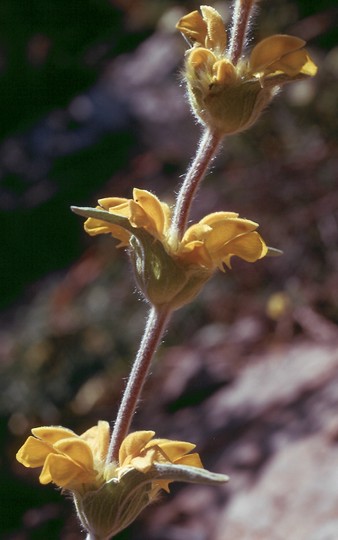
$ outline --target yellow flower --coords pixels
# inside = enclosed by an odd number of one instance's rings
[[[217,267],[224,272],[224,265],[230,267],[231,258],[235,255],[243,259],[248,262],[254,262],[263,257],[267,254],[268,249],[265,243],[261,237],[256,231],[258,224],[252,221],[245,219],[239,217],[237,213],[229,212],[216,212],[206,216],[197,224],[190,226],[185,233],[181,242],[178,257],[186,262],[193,263],[204,267],[213,270]]]
[[[162,439],[153,439],[155,432],[151,431],[140,431],[129,434],[124,440],[119,451],[119,464],[106,465],[105,461],[108,450],[110,429],[108,422],[99,421],[97,426],[92,427],[79,436],[69,429],[59,426],[46,426],[31,429],[34,436],[29,436],[24,444],[17,453],[16,459],[25,466],[31,468],[43,467],[39,479],[41,484],[47,484],[53,481],[58,487],[77,490],[87,484],[86,490],[96,488],[113,477],[119,479],[132,469],[145,473],[149,471],[154,463],[167,463],[187,465],[202,468],[203,466],[197,453],[189,454],[196,447],[192,443]],[[163,488],[167,490],[167,482],[163,482]],[[162,485],[160,480],[158,487]]]
[[[177,465],[186,465],[199,468],[203,468],[199,455],[196,453],[190,453],[196,446],[191,443],[180,441],[175,441],[164,439],[153,439],[155,432],[151,431],[139,431],[128,435],[124,440],[119,451],[119,460],[120,466],[117,470],[118,475],[121,476],[132,468],[140,472],[145,473],[149,471],[154,463],[171,463]],[[170,481],[164,480],[157,480],[153,485],[153,491],[152,496],[154,496],[159,489],[163,489],[169,492],[168,485]]]
[[[129,246],[137,281],[146,298],[156,305],[167,305],[175,309],[192,300],[217,268],[224,270],[224,265],[230,267],[232,257],[237,256],[249,262],[254,262],[268,254],[268,248],[257,231],[258,223],[239,217],[237,213],[229,212],[216,212],[206,216],[200,222],[189,227],[180,241],[171,230],[171,214],[169,206],[162,202],[154,195],[147,191],[134,188],[133,199],[107,198],[99,200],[100,206],[95,209],[72,207],[75,212],[88,218],[84,225],[86,232],[92,236],[103,233],[110,234],[119,241],[118,247]]]
[[[239,217],[237,213],[229,212],[216,212],[209,215],[187,229],[181,241],[172,237],[170,228],[171,214],[169,206],[148,191],[134,188],[133,193],[133,199],[111,198],[100,199],[98,210],[104,210],[113,216],[122,217],[127,219],[124,225],[102,220],[108,216],[100,213],[101,219],[89,217],[84,225],[85,231],[92,236],[105,233],[109,233],[120,242],[118,247],[128,246],[132,235],[137,234],[135,229],[142,229],[147,232],[155,239],[160,241],[169,255],[183,264],[199,266],[212,272],[218,267],[223,270],[223,263],[229,267],[232,256],[236,255],[249,262],[253,262],[265,256],[267,252],[267,248],[263,240],[255,230],[259,226],[255,222]]]
[[[119,463],[106,464],[109,440],[109,424],[101,420],[97,425],[79,436],[67,428],[54,426],[35,428],[31,431],[35,437],[29,437],[17,454],[17,460],[27,467],[43,467],[39,478],[42,484],[53,482],[60,487],[67,489],[72,493],[78,516],[84,528],[95,538],[109,538],[128,526],[147,505],[154,500],[161,489],[169,491],[168,485],[174,481],[183,481],[213,485],[225,482],[229,479],[224,475],[212,473],[204,469],[197,453],[190,453],[196,446],[187,442],[164,439],[154,439],[155,431],[140,431],[129,434],[122,443],[119,452]]]
[[[17,453],[16,459],[25,466],[32,468],[43,467],[39,479],[42,484],[53,482],[61,488],[74,489],[81,489],[83,485],[89,485],[93,490],[104,482],[103,476],[105,459],[108,449],[110,431],[108,422],[100,421],[97,425],[89,429],[79,436],[69,429],[60,426],[52,426],[33,428],[32,432],[34,436],[29,436],[24,444]]]
[[[317,74],[317,68],[304,47],[305,43],[301,38],[285,35],[275,35],[262,40],[253,49],[248,59],[241,59],[235,66],[227,56],[227,34],[220,14],[211,6],[201,6],[201,14],[197,11],[189,13],[178,21],[177,27],[187,39],[191,46],[186,55],[185,74],[190,102],[193,110],[199,120],[224,134],[231,134],[245,130],[253,124],[282,85]]]
[[[84,223],[84,228],[87,233],[92,236],[104,233],[110,233],[121,242],[118,247],[128,246],[132,232],[132,228],[142,228],[149,233],[155,238],[163,242],[169,226],[170,216],[170,208],[166,203],[160,202],[156,196],[145,190],[134,188],[133,193],[133,199],[112,197],[100,199],[98,209],[103,209],[114,215],[127,219],[130,225],[128,230],[122,225],[117,225],[105,222],[99,219],[90,218]]]

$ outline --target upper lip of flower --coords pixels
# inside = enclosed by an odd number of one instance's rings
[[[179,21],[176,26],[188,40],[191,45],[203,47],[221,53],[225,52],[227,44],[227,34],[221,15],[213,7],[204,5],[200,7],[202,15],[196,10],[182,17]]]
[[[163,241],[169,224],[171,212],[169,207],[166,203],[160,202],[158,198],[148,191],[135,188],[133,190],[133,199],[115,198],[105,198],[98,201],[100,206],[109,212],[128,219],[132,227],[142,228],[148,232],[158,240]]]

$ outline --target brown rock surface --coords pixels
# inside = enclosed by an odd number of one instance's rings
[[[155,540],[294,540],[336,540],[338,536],[338,352],[335,347],[306,342],[301,342],[266,353],[259,358],[253,356],[245,368],[240,371],[231,383],[221,388],[199,404],[182,408],[169,417],[163,411],[154,428],[160,430],[164,422],[170,426],[171,436],[180,436],[183,432],[186,438],[196,442],[207,467],[230,475],[231,482],[218,490],[195,486],[183,487],[173,500],[155,506],[143,516],[144,538]],[[166,372],[161,395],[173,398],[174,380],[179,394],[184,386],[186,392],[194,379],[210,384],[210,376],[204,375],[207,368],[191,351],[182,352],[174,364],[169,352],[163,362],[161,373]],[[166,373],[169,363],[172,372]],[[158,384],[159,375],[153,379]]]

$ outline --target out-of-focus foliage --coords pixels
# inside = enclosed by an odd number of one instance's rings
[[[120,24],[122,15],[105,0],[86,0],[82,2],[68,2],[64,0],[51,0],[47,2],[40,0],[30,0],[24,3],[10,0],[2,0],[0,8],[1,80],[1,100],[2,118],[0,135],[3,137],[19,130],[27,129],[56,107],[67,107],[69,100],[95,81],[98,71],[107,55],[117,49],[122,36]]]
[[[4,0],[0,6],[0,93],[1,97],[0,156],[0,221],[2,230],[7,232],[3,237],[0,271],[1,292],[0,305],[6,305],[30,283],[50,271],[62,268],[79,252],[79,229],[68,209],[73,200],[86,200],[126,161],[132,137],[127,134],[129,124],[126,105],[108,95],[98,82],[108,64],[114,57],[135,47],[145,35],[144,31],[131,33],[124,27],[122,10],[105,0],[87,0],[80,2],[30,0],[26,2]]]

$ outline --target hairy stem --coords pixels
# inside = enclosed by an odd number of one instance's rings
[[[173,216],[171,228],[171,234],[179,240],[182,238],[187,224],[190,209],[195,195],[199,186],[205,175],[210,164],[218,149],[223,135],[208,128],[206,128],[201,140],[195,157],[188,171],[178,194]]]
[[[108,464],[112,461],[118,461],[118,453],[122,442],[128,433],[132,419],[150,367],[153,356],[164,332],[170,315],[170,311],[167,307],[161,308],[152,307],[146,324],[143,337],[122,398],[113,431],[107,456],[106,463]]]
[[[235,65],[237,64],[242,54],[249,27],[250,17],[256,0],[236,0],[233,13],[233,18],[228,55],[231,62]]]

